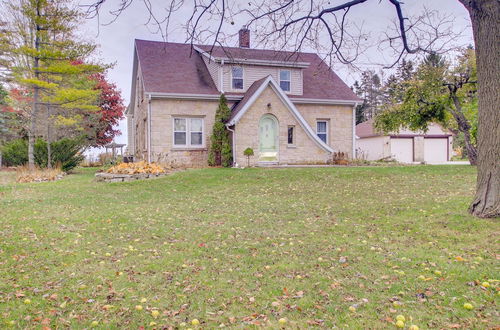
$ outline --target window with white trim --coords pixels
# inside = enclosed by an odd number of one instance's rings
[[[318,120],[317,122],[316,133],[319,138],[325,143],[327,143],[328,139],[328,121],[324,120]]]
[[[232,69],[232,88],[235,89],[243,89],[243,67],[235,66],[233,66]]]
[[[203,147],[204,142],[203,131],[204,123],[203,118],[189,118],[177,117],[173,119],[173,131],[174,147]]]
[[[280,70],[279,73],[279,83],[282,90],[288,92],[291,90],[291,71],[289,70]]]

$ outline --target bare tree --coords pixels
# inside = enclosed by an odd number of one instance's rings
[[[189,4],[183,0],[172,0],[167,8],[161,11],[154,10],[151,0],[139,0],[144,3],[149,16],[148,23],[153,23],[164,38],[168,38],[168,31],[173,15],[186,5],[191,7],[191,15],[187,20],[185,26],[187,36],[186,41],[192,44],[199,40],[211,40],[213,45],[221,45],[226,36],[223,28],[224,24],[234,24],[237,18],[256,31],[261,45],[292,49],[297,51],[307,46],[323,47],[330,59],[334,58],[343,63],[354,63],[362,50],[362,45],[366,37],[361,28],[349,21],[349,13],[353,7],[364,4],[368,0],[355,0],[338,2],[334,5],[330,0],[250,0],[241,2],[239,7],[234,1],[224,0],[195,0]],[[470,208],[471,213],[480,217],[500,217],[500,135],[498,103],[499,105],[499,62],[500,44],[498,37],[499,24],[500,1],[496,0],[459,0],[470,13],[477,53],[479,108],[478,147],[478,176],[476,197]],[[455,38],[450,32],[450,17],[431,12],[412,18],[405,14],[400,0],[379,0],[380,3],[388,4],[394,13],[395,23],[387,22],[387,32],[382,38],[395,53],[393,59],[387,66],[392,66],[406,55],[427,52],[439,53],[448,50],[447,44]],[[108,0],[99,0],[87,5],[88,14],[92,17],[99,17],[99,12]],[[135,0],[121,0],[120,4],[110,13],[117,17]]]

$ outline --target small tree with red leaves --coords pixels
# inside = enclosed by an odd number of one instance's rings
[[[125,109],[124,103],[120,91],[114,83],[107,81],[105,74],[99,73],[92,76],[97,82],[95,89],[100,90],[99,103],[99,109],[96,114],[98,122],[88,123],[89,127],[94,133],[89,134],[90,145],[95,147],[102,146],[112,142],[115,136],[117,136],[121,134],[120,130],[116,128],[120,120],[124,118],[123,113]]]

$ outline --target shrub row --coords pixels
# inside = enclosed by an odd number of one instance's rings
[[[64,138],[62,139],[51,143],[51,164],[54,166],[60,164],[63,171],[67,172],[76,167],[85,158],[81,153],[83,145],[81,139],[76,139]],[[17,139],[6,144],[1,148],[3,165],[8,166],[21,166],[28,163],[28,143],[26,139]],[[48,158],[47,155],[47,142],[41,139],[37,139],[34,148],[34,156],[36,165],[42,168],[47,167]]]

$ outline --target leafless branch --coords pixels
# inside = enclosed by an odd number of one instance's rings
[[[155,33],[161,33],[162,39],[167,40],[174,13],[182,8],[192,11],[183,27],[186,33],[186,42],[192,46],[197,43],[211,44],[211,51],[217,45],[227,45],[226,38],[233,38],[234,34],[228,34],[226,25],[234,25],[237,19],[254,32],[259,46],[274,49],[287,49],[293,54],[304,49],[323,50],[331,61],[352,65],[367,48],[368,33],[349,18],[350,9],[368,1],[366,0],[347,0],[332,6],[329,0],[248,0],[243,2],[220,0],[171,0],[163,12],[153,8],[151,0],[135,0],[135,2],[143,3],[147,13],[146,25],[153,25]],[[388,21],[388,31],[379,44],[388,44],[393,53],[393,59],[387,67],[392,67],[406,55],[421,52],[443,52],[449,49],[458,35],[452,31],[453,24],[450,16],[440,16],[435,12],[426,10],[423,14],[414,18],[405,16],[403,2],[399,0],[378,0],[390,4],[394,11],[395,20],[392,26]],[[86,6],[88,17],[99,18],[99,14],[107,0],[95,0]],[[112,18],[107,24],[114,22],[120,14],[132,4],[133,0],[120,0],[119,4],[109,12]]]

